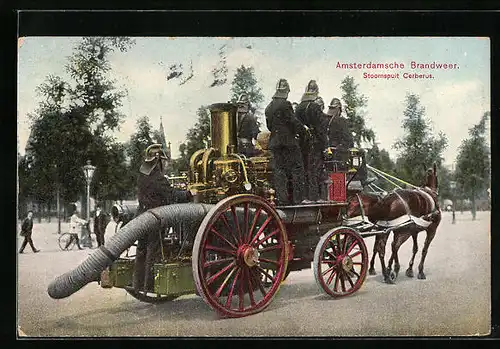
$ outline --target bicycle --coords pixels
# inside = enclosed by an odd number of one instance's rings
[[[58,243],[61,250],[66,251],[72,250],[73,248],[76,244],[77,234],[71,233],[63,233],[58,239]]]
[[[61,234],[58,239],[58,243],[61,250],[65,251],[69,251],[73,249],[76,244],[77,239],[78,241],[79,239],[81,244],[82,240],[78,238],[78,234],[66,232],[66,233]],[[83,225],[82,229],[89,229],[89,223],[87,223]]]

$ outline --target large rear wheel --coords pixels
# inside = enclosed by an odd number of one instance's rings
[[[199,227],[193,246],[193,274],[198,293],[209,305],[221,315],[229,317],[242,317],[260,312],[268,306],[277,292],[284,277],[288,262],[287,237],[284,225],[275,209],[262,198],[254,195],[243,194],[227,198],[221,201],[211,209]]]

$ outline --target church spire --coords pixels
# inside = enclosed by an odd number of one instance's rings
[[[166,140],[164,129],[162,121],[162,116],[160,116],[160,133],[162,146],[168,158],[171,159],[171,155],[170,142],[167,143]]]

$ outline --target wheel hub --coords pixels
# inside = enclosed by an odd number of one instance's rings
[[[247,265],[248,267],[252,267],[258,264],[259,260],[259,253],[257,249],[251,246],[247,245],[242,245],[238,250],[238,259],[243,265],[243,263]]]
[[[353,264],[352,258],[350,256],[346,255],[342,260],[342,265],[343,269],[347,272],[352,270]]]

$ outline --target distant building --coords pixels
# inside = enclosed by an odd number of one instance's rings
[[[162,122],[162,118],[160,115],[160,128],[159,133],[160,131],[161,140],[160,140],[164,150],[170,161],[171,159],[171,143],[169,140],[168,144],[166,140],[164,128]]]

